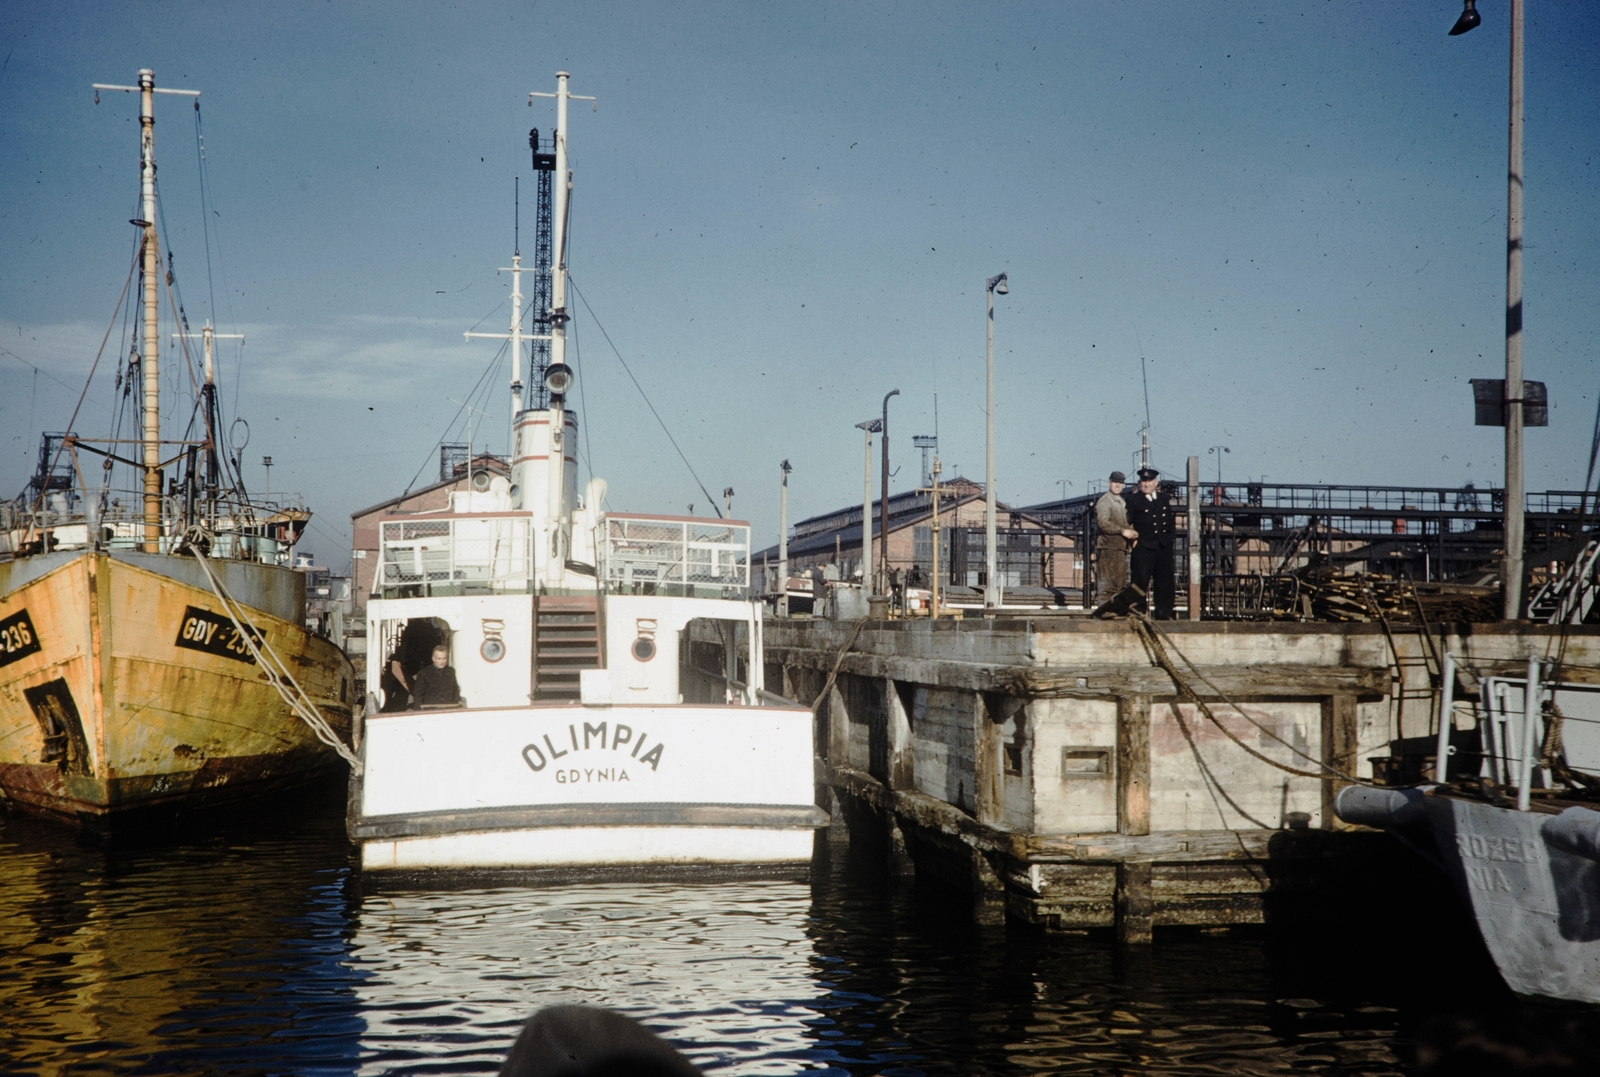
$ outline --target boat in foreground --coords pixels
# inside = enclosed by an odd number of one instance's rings
[[[152,72],[142,70],[137,87],[98,86],[140,93],[143,207],[137,293],[143,300],[142,334],[121,351],[128,358],[117,373],[125,385],[143,384],[143,396],[122,394],[137,403],[138,439],[86,438],[71,432],[44,435],[36,474],[16,501],[0,504],[0,799],[17,809],[101,827],[123,820],[236,800],[308,782],[341,767],[356,694],[350,665],[339,647],[305,628],[305,576],[286,563],[310,513],[250,500],[232,458],[219,450],[213,330],[204,328],[204,379],[193,368],[188,333],[172,333],[175,350],[200,385],[189,430],[202,436],[163,440],[159,416],[162,337],[157,321],[159,289],[174,287],[170,258],[164,267],[156,225],[153,100],[157,90]]]
[[[749,525],[730,519],[606,512],[604,481],[594,478],[577,497],[577,419],[564,405],[574,377],[565,363],[565,271],[559,264],[549,276],[545,334],[522,333],[520,253],[513,261],[511,466],[509,477],[479,471],[446,510],[383,521],[373,591],[367,606],[367,706],[360,733],[361,771],[352,777],[347,827],[366,871],[380,876],[460,870],[765,869],[810,861],[814,831],[828,819],[815,804],[813,714],[763,689],[762,604],[750,598]],[[566,177],[567,74],[558,76],[555,153],[535,155],[535,167]],[[694,665],[692,627],[719,634],[732,666],[709,672]],[[534,365],[536,407],[522,408],[521,348],[529,339],[549,342],[549,363]],[[566,183],[555,183],[553,250],[564,250]],[[414,709],[396,709],[414,688]],[[534,270],[550,273],[547,251]]]
[[[1474,680],[1479,698],[1469,718],[1456,714],[1453,701],[1457,671],[1453,656],[1445,656],[1443,721],[1434,758],[1448,758],[1448,782],[1409,788],[1349,786],[1339,792],[1336,808],[1343,821],[1389,829],[1416,848],[1435,847],[1439,866],[1451,877],[1503,979],[1514,992],[1525,996],[1600,1004],[1600,685],[1596,670],[1567,670],[1577,680],[1541,683],[1542,661],[1531,658],[1523,678],[1485,669]]]

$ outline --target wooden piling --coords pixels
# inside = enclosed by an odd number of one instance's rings
[[[1142,694],[1119,696],[1117,700],[1117,741],[1116,788],[1118,832],[1127,835],[1148,835],[1150,831],[1151,756],[1150,737],[1150,696]]]
[[[1153,863],[1145,860],[1128,860],[1117,864],[1115,898],[1115,927],[1117,942],[1127,945],[1144,945],[1152,942],[1154,913],[1153,878]]]
[[[1356,696],[1339,692],[1323,699],[1321,714],[1322,760],[1328,767],[1354,777],[1359,762]],[[1330,830],[1343,829],[1346,825],[1338,820],[1334,810],[1334,801],[1339,790],[1350,783],[1340,779],[1329,773],[1325,773],[1321,783],[1322,828]]]

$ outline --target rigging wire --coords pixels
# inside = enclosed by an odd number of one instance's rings
[[[718,518],[723,518],[722,511],[697,474],[624,358],[572,278],[569,271],[568,281],[616,356],[648,407],[715,512]]]
[[[578,385],[580,390],[580,420],[584,443],[584,463],[588,470],[590,482],[594,480],[594,469],[587,414],[586,394],[584,370],[580,363],[581,356],[579,346],[576,318],[571,323],[571,340]]]
[[[100,361],[112,330],[116,326],[117,315],[127,295],[129,286],[140,263],[137,250],[120,294],[110,322],[85,381],[66,428],[70,432],[74,427],[78,415]],[[47,474],[53,473],[66,447],[64,439],[57,449]],[[41,488],[39,503],[32,507],[36,511],[41,506],[45,490]]]
[[[1145,418],[1145,426],[1147,430],[1151,427],[1148,382],[1145,357],[1142,345],[1142,340],[1136,328],[1136,341],[1139,350],[1141,365],[1141,378],[1143,387]]]
[[[7,355],[29,367],[34,371],[35,377],[41,375],[70,391],[74,388],[73,386],[13,352],[8,349],[0,348],[0,354]],[[29,430],[33,428],[33,415],[30,411]],[[105,406],[96,401],[92,401],[98,406]]]
[[[590,482],[595,477],[586,400],[586,378],[584,368],[580,364],[580,352],[576,319],[571,320],[571,336],[576,376],[580,392],[580,420],[584,444],[583,461],[588,470]],[[564,235],[564,243],[570,246],[570,235]],[[563,264],[563,269],[567,271],[570,282],[570,266]]]
[[[194,115],[197,161],[197,168],[200,178],[199,187],[202,215],[202,227],[206,261],[208,290],[208,309],[212,318],[212,325],[216,324],[215,291],[212,262],[206,177],[206,159],[204,149],[204,138],[199,101],[196,97],[194,104]]]
[[[494,371],[499,370],[508,345],[502,345],[483,372],[467,397],[468,403],[461,404],[441,435],[430,449],[412,478],[407,484],[400,496],[402,500],[409,495],[414,485],[458,421]],[[471,451],[469,444],[469,460]]]

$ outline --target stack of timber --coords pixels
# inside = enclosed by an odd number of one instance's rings
[[[1419,583],[1372,574],[1345,575],[1330,567],[1307,569],[1297,574],[1303,599],[1308,599],[1312,620],[1370,623],[1382,617],[1394,623],[1450,623],[1492,621],[1499,617],[1499,588],[1449,583]]]

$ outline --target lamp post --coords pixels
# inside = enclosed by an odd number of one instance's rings
[[[1223,454],[1231,453],[1231,448],[1221,445],[1217,445],[1208,448],[1208,454],[1215,454],[1217,462],[1217,484],[1220,488],[1222,484],[1222,474],[1221,459]]]
[[[787,495],[788,477],[792,467],[786,458],[780,463],[781,479],[780,513],[779,572],[779,588],[776,609],[777,617],[788,618],[788,599],[787,590],[788,568],[787,511]]]
[[[861,564],[862,584],[865,593],[870,593],[871,583],[870,565],[872,561],[871,538],[871,502],[870,489],[872,456],[871,451],[871,435],[882,429],[882,419],[875,418],[854,424],[864,431],[864,455]]]
[[[984,605],[987,611],[997,609],[1002,603],[1002,593],[997,574],[997,557],[994,426],[994,296],[1009,294],[1007,273],[1002,273],[988,279],[986,286],[987,306],[986,335],[986,461],[985,484],[985,534],[986,540]]]
[[[883,400],[880,431],[882,435],[881,441],[882,477],[881,486],[879,542],[880,546],[879,569],[875,593],[887,595],[889,566],[887,539],[889,527],[889,497],[888,492],[889,470],[889,442],[887,412],[888,400],[901,392],[897,388],[888,393]]]
[[[1522,613],[1524,524],[1523,431],[1524,427],[1522,350],[1523,82],[1523,0],[1510,0],[1510,60],[1508,138],[1508,172],[1504,412],[1505,440],[1503,598],[1503,619],[1516,620]],[[1464,0],[1463,12],[1448,34],[1453,37],[1480,26],[1481,17],[1475,8],[1475,0]]]

